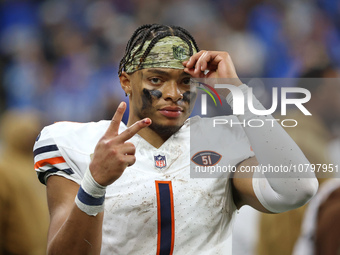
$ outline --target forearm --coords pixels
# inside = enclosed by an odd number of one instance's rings
[[[280,212],[296,208],[307,202],[316,192],[318,184],[314,174],[308,166],[309,162],[296,144],[271,115],[253,115],[250,111],[246,102],[245,105],[245,114],[237,116],[240,122],[244,124],[244,129],[259,163],[258,171],[265,168],[270,169],[275,167],[281,171],[273,173],[261,171],[254,172],[253,187],[257,197],[264,207],[273,212]],[[260,110],[264,110],[264,108],[253,95],[253,104],[255,109]],[[254,123],[263,123],[262,127],[253,127],[249,126],[250,119]],[[295,167],[301,165],[305,166],[304,172],[294,171]],[[240,86],[247,100],[247,86],[244,85]],[[227,101],[232,106],[232,96],[228,94]]]
[[[54,223],[52,221],[50,225],[48,246],[47,250],[49,255],[61,254],[65,255],[70,254],[71,255],[82,254],[80,255],[88,254],[95,255],[100,253],[102,237],[102,233],[103,213],[100,213],[95,216],[90,216],[83,212],[74,204],[72,209],[67,218],[60,228],[56,232],[55,229],[59,226],[56,217]]]
[[[48,202],[50,213],[50,225],[48,237],[48,254],[100,254],[102,235],[103,214],[104,207],[98,208],[91,208],[90,202],[96,201],[96,197],[89,201],[81,195],[86,190],[94,196],[93,191],[87,184],[88,182],[89,172],[86,172],[81,184],[84,188],[81,188],[74,182],[59,176],[52,176],[48,178],[47,185],[47,190]],[[106,190],[103,190],[99,196],[102,197]],[[82,210],[79,205],[85,206]],[[79,203],[79,198],[84,202]],[[89,204],[87,209],[85,203]]]

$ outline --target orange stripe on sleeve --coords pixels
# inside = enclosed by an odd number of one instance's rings
[[[65,163],[66,162],[64,158],[62,157],[53,157],[55,158],[44,159],[39,161],[34,164],[34,168],[37,169],[44,166],[48,164],[52,165],[61,163]]]

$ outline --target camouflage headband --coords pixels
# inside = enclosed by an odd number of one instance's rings
[[[138,70],[149,68],[163,68],[184,69],[182,62],[190,58],[190,52],[189,45],[184,41],[180,38],[176,36],[169,36],[159,40],[153,47],[142,64],[140,61],[141,58],[151,41],[147,41],[143,46],[142,50],[137,53],[132,60],[128,61],[125,66],[125,70],[128,74]],[[141,45],[137,45],[136,47],[132,49],[131,54],[132,56]],[[192,46],[193,54],[197,52],[194,46]]]

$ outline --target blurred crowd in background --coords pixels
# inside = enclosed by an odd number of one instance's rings
[[[221,50],[230,52],[240,77],[296,77],[309,68],[330,62],[340,66],[340,3],[336,0],[278,0],[274,1],[252,0],[179,0],[175,1],[147,0],[66,0],[26,1],[12,0],[2,2],[0,10],[0,92],[1,112],[13,108],[32,108],[43,112],[46,123],[52,123],[59,120],[88,121],[111,118],[118,102],[124,98],[117,76],[117,66],[124,53],[126,43],[133,32],[138,26],[148,23],[159,23],[179,25],[190,31],[196,39],[200,48],[208,50]]]
[[[24,192],[18,190],[16,203],[6,191],[14,189],[21,171],[25,171],[20,186],[26,179],[27,190],[36,185],[38,181],[33,170],[33,157],[31,151],[34,142],[31,138],[38,134],[42,126],[61,120],[84,122],[111,118],[121,100],[127,100],[120,86],[117,73],[119,61],[124,54],[126,44],[135,29],[141,25],[149,23],[161,23],[183,26],[193,35],[201,49],[229,51],[240,77],[297,78],[310,69],[330,65],[337,70],[340,66],[340,2],[336,0],[175,0],[50,0],[43,1],[33,0],[2,0],[0,6],[0,121],[0,129],[6,129],[0,137],[0,177],[6,185],[0,185],[3,189],[0,193],[0,207],[3,205],[17,207]],[[47,220],[37,213],[41,226],[36,227],[37,241],[46,236]],[[28,253],[28,248],[21,244],[11,243],[14,250],[21,245],[25,252],[18,251],[14,254],[45,254],[41,247],[31,247],[32,253]],[[5,237],[14,240],[25,239],[27,232],[18,234],[20,226]],[[10,215],[1,214],[4,209],[0,208],[0,228],[5,230]],[[39,207],[32,208],[32,212],[39,210],[42,215],[47,215],[46,201],[42,198]],[[43,191],[37,187],[26,200],[42,197]],[[0,246],[9,241],[0,234]],[[16,132],[22,136],[13,135],[14,140],[5,138]],[[237,246],[242,247],[247,246],[242,239]],[[250,227],[246,233],[257,235]],[[239,237],[244,235],[244,230],[240,229]],[[22,213],[22,208],[12,209]],[[32,125],[26,125],[22,122],[29,121]],[[12,171],[10,176],[9,168],[18,169]],[[30,137],[31,144],[24,139]],[[253,243],[249,254],[253,254]]]

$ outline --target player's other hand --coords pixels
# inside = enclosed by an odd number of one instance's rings
[[[126,108],[126,103],[122,102],[115,113],[106,132],[97,144],[89,167],[94,180],[99,184],[105,186],[109,185],[119,178],[122,174],[126,167],[134,164],[136,160],[135,155],[135,146],[131,143],[126,141],[133,137],[137,132],[151,124],[151,119],[147,118],[136,122],[120,134],[118,134],[119,126]]]
[[[235,68],[229,53],[220,51],[208,51],[202,50],[195,54],[187,61],[183,61],[184,71],[189,74],[194,78],[229,78],[231,84],[238,86],[242,84],[242,83],[238,78]]]

